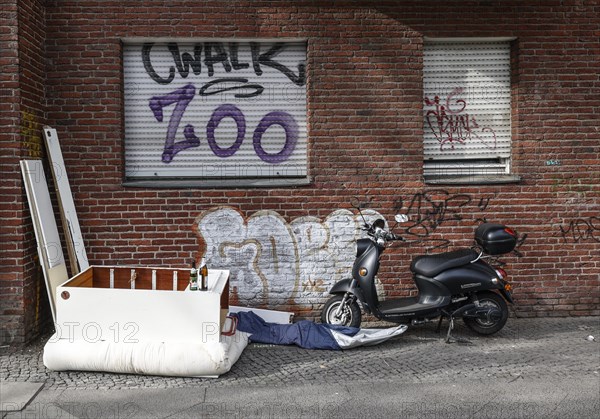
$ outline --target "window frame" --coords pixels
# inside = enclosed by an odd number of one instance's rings
[[[515,73],[515,62],[514,58],[516,37],[424,37],[423,54],[424,58],[423,67],[423,135],[421,139],[425,148],[427,125],[425,121],[427,108],[425,104],[426,93],[425,88],[425,51],[428,43],[498,43],[505,42],[509,44],[509,55],[508,59],[509,69],[509,89],[508,97],[510,101],[508,112],[510,125],[509,130],[510,151],[507,157],[489,158],[450,158],[446,160],[438,159],[439,160],[427,159],[423,150],[423,177],[426,184],[484,184],[517,183],[522,179],[513,173],[513,153],[515,140],[514,113],[514,103],[516,99],[514,83]],[[435,167],[436,161],[441,167],[436,174]]]
[[[122,100],[124,137],[123,142],[123,172],[122,185],[128,187],[163,188],[213,188],[217,187],[230,188],[246,187],[250,188],[273,187],[293,187],[311,184],[312,180],[310,176],[310,164],[308,110],[308,67],[309,43],[307,38],[217,38],[145,38],[131,37],[121,39],[121,63],[123,95]],[[251,174],[231,175],[234,170],[220,169],[222,173],[215,172],[212,176],[185,175],[181,176],[174,175],[152,176],[132,176],[128,173],[131,167],[127,165],[133,161],[127,158],[128,138],[127,124],[132,122],[127,117],[127,106],[126,102],[127,90],[127,62],[125,58],[126,48],[131,45],[137,45],[149,43],[159,44],[164,49],[167,43],[182,43],[191,44],[208,42],[226,45],[230,43],[243,44],[253,43],[266,44],[287,43],[304,44],[304,54],[298,62],[304,66],[304,83],[297,88],[302,90],[301,94],[300,111],[303,115],[300,124],[301,145],[302,149],[299,155],[295,157],[296,161],[295,166],[286,168],[275,163],[263,169],[264,175],[259,170],[258,177]],[[255,126],[260,124],[247,122],[245,136],[243,141],[252,147]],[[201,137],[200,145],[207,146],[206,134],[201,123],[196,130],[197,137]],[[168,123],[175,105],[170,105],[164,112],[164,120]],[[270,145],[266,143],[265,147],[259,150],[271,156],[279,150],[267,147]],[[283,125],[274,129],[280,131],[287,137],[287,130]],[[251,72],[256,70],[253,61],[247,60],[251,62],[246,67]],[[278,71],[283,71],[273,66],[264,65],[264,70],[268,71],[274,68]],[[185,124],[182,122],[178,129],[179,134],[183,133]],[[205,78],[207,75],[206,68],[202,68]],[[225,126],[228,122],[235,123],[226,117]],[[300,68],[291,68],[296,73]],[[228,140],[224,140],[225,148],[228,144]],[[178,68],[175,70],[178,78],[182,73],[177,74]],[[190,80],[194,75],[190,70]],[[231,77],[236,77],[234,70]],[[211,150],[203,150],[204,154]],[[214,96],[223,96],[223,93]],[[213,163],[216,168],[218,163]],[[201,54],[204,58],[204,50]],[[204,97],[198,99],[207,100]],[[268,134],[262,138],[268,138]],[[206,65],[203,60],[202,65]],[[275,122],[271,124],[279,124]]]

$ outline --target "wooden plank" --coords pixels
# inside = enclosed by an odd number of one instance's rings
[[[135,289],[166,291],[184,291],[187,287],[189,275],[189,271],[184,269],[174,268],[147,267],[115,266],[93,266],[93,287],[98,288],[131,289],[131,269],[135,270],[136,275],[135,282]],[[110,273],[111,269],[113,279],[111,288]],[[177,281],[174,282],[174,272],[177,272]],[[155,272],[155,279],[153,279],[153,272]]]
[[[43,130],[47,150],[51,165],[52,173],[57,194],[63,227],[67,244],[67,248],[72,274],[72,276],[88,268],[89,264],[77,216],[70,186],[56,130],[46,125]]]
[[[20,164],[33,223],[38,249],[38,254],[44,275],[53,318],[56,323],[56,303],[55,299],[57,286],[68,280],[68,276],[57,226],[52,207],[45,174],[41,160],[22,160]]]
[[[70,287],[93,287],[93,273],[94,267],[91,267],[83,271],[61,286]]]
[[[56,291],[57,287],[64,283],[66,278],[68,278],[68,272],[67,274],[66,264],[61,264],[49,269],[47,275],[47,283],[51,284],[48,288],[52,291],[47,292],[51,303],[51,307],[56,307]],[[53,318],[55,315],[53,312]]]

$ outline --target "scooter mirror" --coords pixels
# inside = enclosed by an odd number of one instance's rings
[[[404,214],[398,214],[396,215],[395,216],[395,220],[397,223],[401,223],[406,222],[409,220],[408,216]]]

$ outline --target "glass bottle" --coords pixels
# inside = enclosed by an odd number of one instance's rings
[[[198,272],[195,265],[195,261],[193,261],[192,264],[190,272],[190,291],[194,291],[198,290]]]
[[[208,290],[208,271],[206,263],[205,258],[202,258],[202,259],[199,266],[200,266],[200,288],[203,292],[204,291]]]

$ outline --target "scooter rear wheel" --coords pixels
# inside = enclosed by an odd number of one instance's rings
[[[321,313],[321,322],[326,324],[346,326],[349,327],[360,327],[361,321],[361,311],[358,303],[354,300],[347,300],[344,307],[342,307],[342,311],[340,316],[337,316],[337,311],[343,299],[343,295],[336,295],[327,301]]]
[[[472,330],[481,335],[491,335],[497,332],[503,328],[508,318],[509,313],[507,304],[503,298],[499,294],[489,291],[477,293],[477,297],[481,306],[486,307],[490,307],[498,309],[501,313],[500,319],[489,319],[467,318],[468,317],[463,318],[464,323]]]

